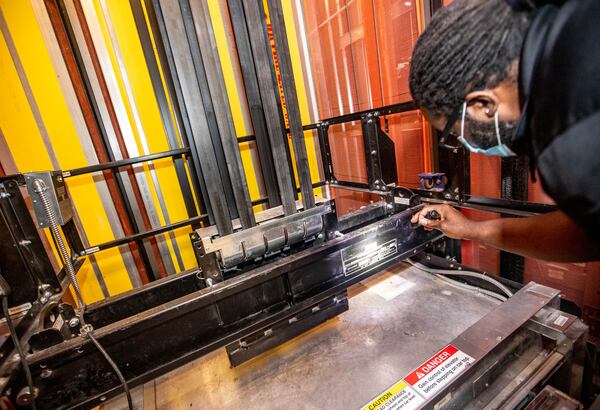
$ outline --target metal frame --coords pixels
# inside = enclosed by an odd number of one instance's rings
[[[441,234],[413,228],[409,220],[418,208],[413,208],[380,221],[376,226],[367,226],[340,237],[335,236],[318,246],[306,243],[292,249],[270,263],[263,263],[223,282],[207,287],[205,281],[194,271],[172,278],[166,278],[142,289],[137,289],[115,298],[90,306],[86,313],[86,321],[95,327],[95,335],[122,369],[131,386],[140,384],[212,350],[250,336],[261,329],[280,329],[277,340],[285,340],[306,327],[282,327],[277,324],[292,317],[305,318],[304,326],[322,321],[331,316],[314,313],[331,306],[330,315],[344,311],[344,289],[393,264],[430,246]],[[121,386],[90,341],[81,337],[68,338],[64,341],[33,353],[28,358],[40,396],[37,407],[75,406],[88,407],[120,392]],[[344,269],[348,255],[360,255],[367,245],[375,243],[385,244],[392,240],[397,244],[396,252],[348,274]],[[19,391],[16,387],[23,381],[20,377],[13,377],[10,382],[12,395]],[[257,352],[267,349],[274,341],[264,340]],[[247,357],[236,356],[238,360],[244,361]]]

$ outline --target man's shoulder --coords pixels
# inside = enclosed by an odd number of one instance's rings
[[[518,10],[530,10],[541,7],[545,5],[557,5],[559,6],[564,4],[568,0],[505,0],[513,9]]]
[[[600,37],[600,25],[596,19],[600,14],[600,0],[571,0],[560,9],[551,22],[540,50],[538,52],[540,56],[533,71],[529,99],[533,109],[531,129],[537,150],[541,150],[558,135],[600,109],[600,55],[598,41]]]

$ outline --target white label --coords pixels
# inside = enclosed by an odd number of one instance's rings
[[[389,301],[395,298],[407,290],[413,287],[414,283],[403,278],[397,275],[392,275],[379,283],[370,288],[370,291]]]
[[[467,368],[469,364],[474,362],[474,359],[470,356],[451,345],[449,345],[420,366],[407,376],[404,380],[426,399],[433,397],[436,393],[440,391]]]
[[[567,321],[568,321],[568,317],[561,315],[554,321],[554,324],[560,327],[564,326]]]

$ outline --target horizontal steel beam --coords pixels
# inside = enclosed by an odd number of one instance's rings
[[[104,163],[63,171],[63,176],[64,178],[87,174],[107,170],[123,167],[164,158],[173,157],[179,157],[184,156],[190,153],[190,148],[182,148],[173,150],[131,158]]]
[[[81,256],[88,256],[101,251],[119,246],[127,243],[136,241],[160,234],[178,229],[183,227],[197,224],[203,220],[208,220],[208,214],[203,214],[198,216],[190,218],[186,220],[174,223],[147,231],[106,242],[88,248],[81,252]]]

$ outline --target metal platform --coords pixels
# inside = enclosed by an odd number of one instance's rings
[[[396,382],[438,351],[500,303],[492,298],[454,287],[428,274],[403,263],[349,289],[350,310],[321,326],[237,368],[231,368],[224,348],[215,351],[137,389],[135,395],[139,408],[155,409],[349,409],[358,408]],[[124,398],[105,403],[106,410],[126,408]]]

